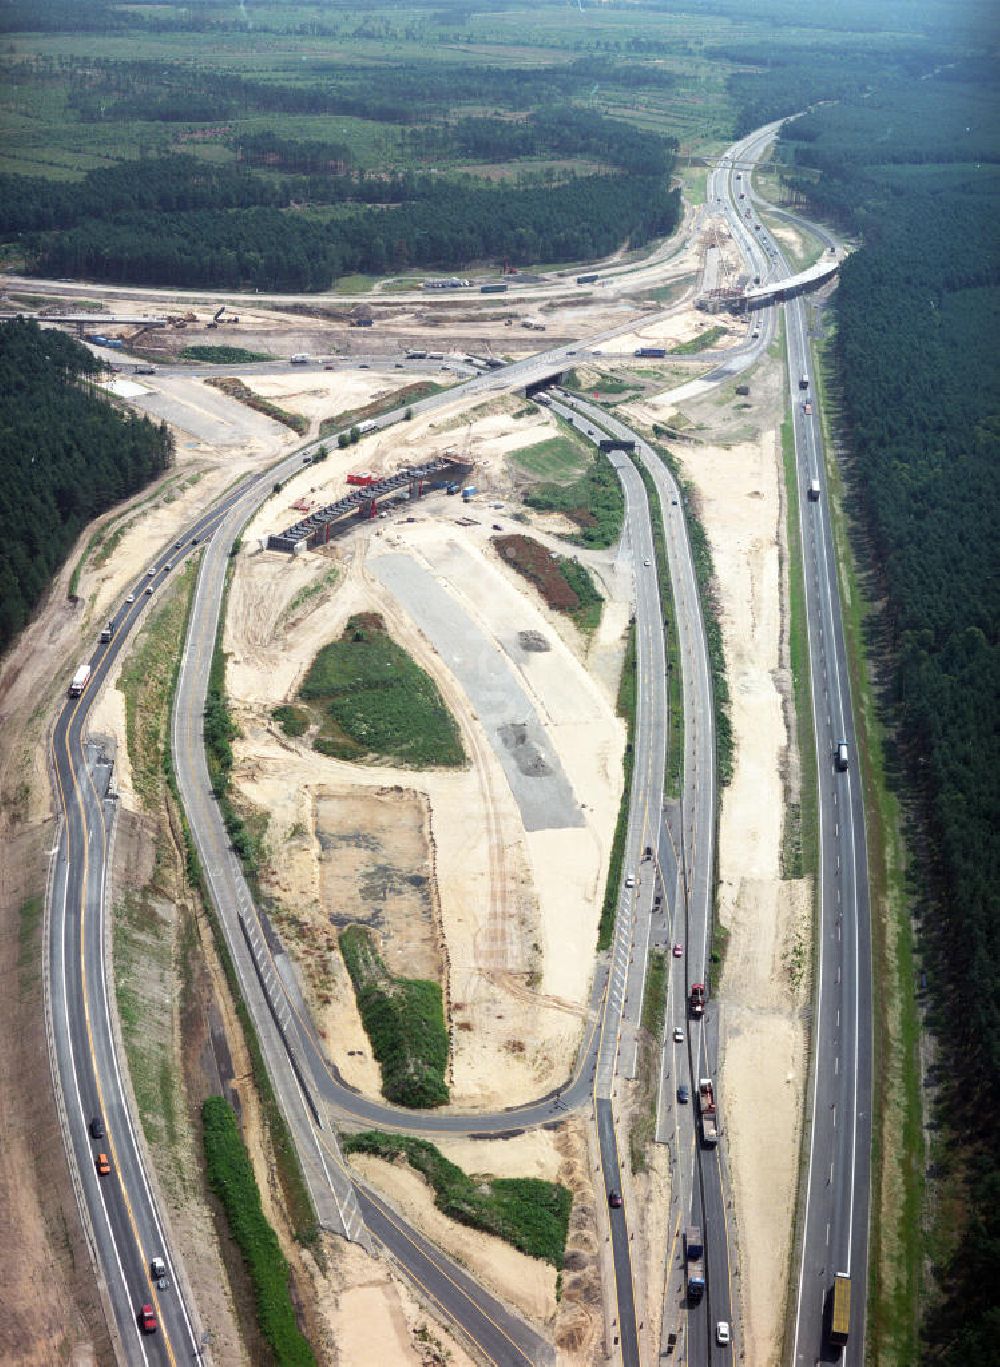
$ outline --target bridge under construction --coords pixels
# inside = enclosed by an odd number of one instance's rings
[[[417,501],[431,490],[456,485],[467,476],[473,466],[451,455],[443,455],[417,467],[406,467],[383,478],[352,489],[341,498],[318,509],[283,531],[268,536],[266,549],[292,554],[307,549],[316,549],[348,530],[353,519],[377,517],[384,504],[399,501]]]

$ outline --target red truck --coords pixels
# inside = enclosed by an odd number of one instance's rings
[[[717,1112],[713,1084],[710,1078],[702,1078],[699,1082],[699,1111],[701,1123],[703,1144],[707,1146],[716,1146],[718,1141]]]
[[[352,472],[347,475],[346,480],[349,485],[360,486],[367,486],[377,482],[377,476],[370,472]]]
[[[706,997],[704,985],[700,983],[693,983],[690,989],[689,1000],[689,1014],[694,1018],[701,1018],[704,1013]]]

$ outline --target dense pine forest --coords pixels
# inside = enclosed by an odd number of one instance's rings
[[[937,1073],[935,1162],[950,1209],[932,1258],[944,1305],[925,1300],[925,1360],[956,1365],[992,1361],[996,1352],[996,1289],[1000,1282],[1000,916],[1000,744],[998,738],[1000,587],[996,572],[1000,498],[1000,375],[995,330],[1000,306],[1000,178],[994,91],[986,64],[962,62],[918,83],[891,83],[788,124],[783,135],[792,186],[838,226],[863,234],[864,245],[844,266],[835,299],[835,365],[848,458],[848,480],[882,610],[883,637],[873,641],[879,668],[889,666],[892,682],[886,701],[899,745],[899,777],[916,796],[928,840],[912,840],[922,941],[930,956],[934,1027],[947,1052]]]
[[[376,274],[410,268],[456,269],[505,259],[516,264],[586,260],[611,253],[625,242],[635,249],[672,232],[680,219],[680,196],[670,185],[677,140],[572,103],[570,96],[612,78],[636,90],[669,91],[674,77],[654,67],[583,60],[529,68],[412,63],[391,67],[310,63],[307,79],[262,80],[174,63],[97,61],[65,70],[44,62],[17,62],[8,75],[40,98],[58,78],[63,84],[66,117],[82,131],[140,122],[143,129],[189,127],[199,120],[237,120],[217,130],[226,161],[212,161],[167,142],[161,153],[90,171],[74,181],[0,173],[0,232],[22,256],[27,272],[132,284],[313,291],[329,288],[339,276],[360,272]],[[348,142],[284,135],[274,127],[240,128],[240,120],[317,118],[332,115],[368,120],[395,151],[375,168],[360,166]],[[481,171],[500,164],[516,175],[515,183],[498,185]],[[463,108],[482,110],[487,100],[493,113],[461,116]]]
[[[478,261],[507,259],[516,264],[584,259],[612,253],[626,237],[634,247],[671,232],[680,217],[679,192],[667,190],[662,178],[594,176],[553,188],[497,191],[440,183],[429,198],[379,210],[367,209],[324,221],[274,208],[128,212],[83,221],[74,228],[46,236],[31,259],[31,269],[45,275],[69,275],[117,283],[315,291],[329,288],[337,276],[356,271],[379,273],[411,267],[459,268]]]
[[[0,549],[0,652],[4,651],[24,625],[81,532],[93,518],[146,485],[170,466],[174,445],[166,428],[118,411],[91,382],[101,366],[87,350],[63,334],[15,319],[0,325],[0,517],[6,531]]]

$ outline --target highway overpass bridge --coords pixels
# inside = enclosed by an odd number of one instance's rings
[[[793,298],[817,288],[835,275],[839,269],[840,261],[826,257],[804,271],[781,280],[747,288],[743,295],[743,311],[751,311]]]

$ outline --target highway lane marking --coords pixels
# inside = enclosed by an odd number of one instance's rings
[[[63,912],[57,944],[59,957],[62,967],[61,975],[63,1010],[66,1043],[71,1067],[73,1085],[80,1117],[87,1137],[85,1141],[88,1157],[92,1158],[89,1133],[80,1090],[67,993],[66,944],[69,927],[67,912],[69,889],[69,870],[67,857],[66,870],[63,882]],[[97,1193],[124,1293],[124,1300],[129,1301],[128,1285],[100,1180],[95,1177],[91,1161],[91,1170],[86,1180],[83,1173],[79,1172],[81,1196],[86,1182],[90,1182]],[[69,848],[69,812],[58,764],[54,767],[64,813],[67,856]],[[75,707],[63,735],[67,762],[72,771],[68,743],[68,731],[76,712]],[[138,1333],[138,1327],[133,1318],[132,1323],[138,1337],[144,1360],[148,1362],[142,1340]],[[72,1155],[67,1155],[70,1162],[76,1162],[75,1147]],[[53,735],[53,748],[56,743]]]
[[[532,1360],[504,1328],[474,1298],[467,1289],[458,1283],[437,1259],[445,1257],[431,1241],[427,1240],[430,1252],[414,1239],[405,1227],[399,1224],[391,1210],[369,1185],[360,1183],[366,1197],[378,1210],[387,1223],[392,1225],[407,1243],[411,1244],[417,1251],[476,1311],[486,1321],[505,1339],[529,1367],[534,1367]],[[430,1295],[450,1320],[460,1326],[469,1336],[481,1351],[485,1352],[480,1343],[406,1265],[402,1264],[409,1276]],[[486,1354],[491,1362],[496,1361]]]
[[[87,959],[85,938],[87,903],[87,877],[89,870],[89,850],[84,851],[83,897],[80,920],[80,952],[81,986],[85,1023],[100,1113],[106,1114],[103,1089],[97,1064],[87,981]],[[162,1241],[163,1233],[146,1179],[142,1154],[135,1134],[118,1064],[117,1049],[112,1035],[111,1056],[126,1125],[131,1139],[137,1167],[142,1178],[154,1223]],[[124,1180],[112,1129],[108,1125],[107,1142],[114,1164],[114,1173],[125,1207],[144,1272],[148,1274],[149,1260],[146,1256],[129,1193]],[[176,1367],[176,1359],[155,1285],[147,1275],[148,1291],[157,1310],[161,1339],[172,1367]],[[89,766],[85,766],[86,778],[92,793],[99,817],[102,853],[107,847],[107,834],[103,802],[98,795]],[[107,1021],[112,1020],[102,953],[97,964]],[[108,868],[104,860],[102,871],[98,926],[103,930],[106,883]],[[67,755],[75,791],[79,792],[79,779],[67,745]],[[87,819],[85,802],[79,801],[82,825],[86,825],[92,839],[93,831]],[[183,1297],[178,1296],[193,1345],[197,1345],[183,1305]],[[83,740],[81,717],[81,746]]]
[[[91,1030],[86,985],[85,956],[82,952],[85,928],[85,915],[87,891],[88,851],[84,846],[84,874],[81,883],[80,930],[81,952],[81,976],[80,983],[86,1028],[100,1113],[105,1113]],[[64,908],[62,936],[63,948],[63,993],[69,1055],[73,1070],[73,1081],[81,1116],[88,1135],[86,1146],[88,1154],[92,1156],[86,1117],[82,1104],[66,987],[67,982],[65,945],[70,924]],[[80,798],[78,781],[70,747],[70,731],[83,702],[82,696],[73,708],[63,730],[63,746],[68,770],[73,783],[74,804],[81,828],[87,828],[83,804]],[[127,1301],[131,1308],[131,1297],[101,1180],[97,1179],[96,1188]],[[135,1237],[136,1233],[127,1196],[121,1178],[112,1136],[108,1131],[107,1144],[115,1161],[115,1179],[123,1196]],[[144,1341],[140,1332],[133,1308],[128,1317],[138,1341],[143,1360],[148,1363]],[[56,775],[67,823],[67,855],[69,850],[69,808],[57,764]],[[171,1352],[168,1336],[164,1341],[170,1356]],[[142,1255],[141,1244],[136,1236],[136,1245]],[[66,896],[68,901],[68,870],[67,866]],[[82,739],[82,717],[80,721]]]

